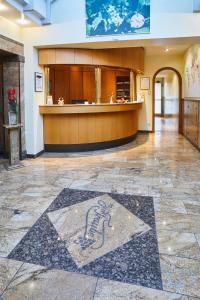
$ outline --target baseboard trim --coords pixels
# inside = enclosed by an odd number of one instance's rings
[[[45,151],[43,150],[41,151],[36,154],[27,154],[27,158],[33,158],[34,159],[42,155]]]
[[[138,133],[142,133],[147,134],[151,133],[153,131],[147,130],[139,130]]]
[[[128,137],[116,140],[106,142],[102,142],[85,144],[70,144],[72,145],[66,144],[47,144],[44,146],[45,150],[45,152],[56,152],[60,153],[65,152],[84,152],[91,151],[108,149],[120,146],[127,144],[131,142],[136,138],[137,134],[137,133],[133,135]]]
[[[182,134],[186,139],[186,140],[192,144],[199,152],[200,150],[200,149],[198,145],[197,145],[193,142],[183,133]]]

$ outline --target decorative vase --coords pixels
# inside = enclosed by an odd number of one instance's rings
[[[9,125],[16,125],[17,123],[17,113],[13,112],[9,112],[8,114],[9,118]]]

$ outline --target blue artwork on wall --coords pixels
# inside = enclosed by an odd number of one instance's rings
[[[150,0],[86,0],[86,28],[87,36],[109,35],[120,34],[133,34],[150,33]]]

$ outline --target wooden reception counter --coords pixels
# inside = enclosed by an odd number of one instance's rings
[[[43,116],[44,134],[44,139],[45,151],[52,152],[59,152],[82,151],[95,150],[109,148],[125,144],[133,140],[138,130],[138,110],[142,108],[142,102],[132,102],[134,103],[118,104],[106,104],[84,105],[62,105],[64,106],[55,105],[49,106],[45,105],[40,107],[40,112]]]

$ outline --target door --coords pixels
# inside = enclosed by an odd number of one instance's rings
[[[157,81],[156,79],[155,88],[155,115],[158,116],[164,116],[164,85],[163,79],[158,79]]]

